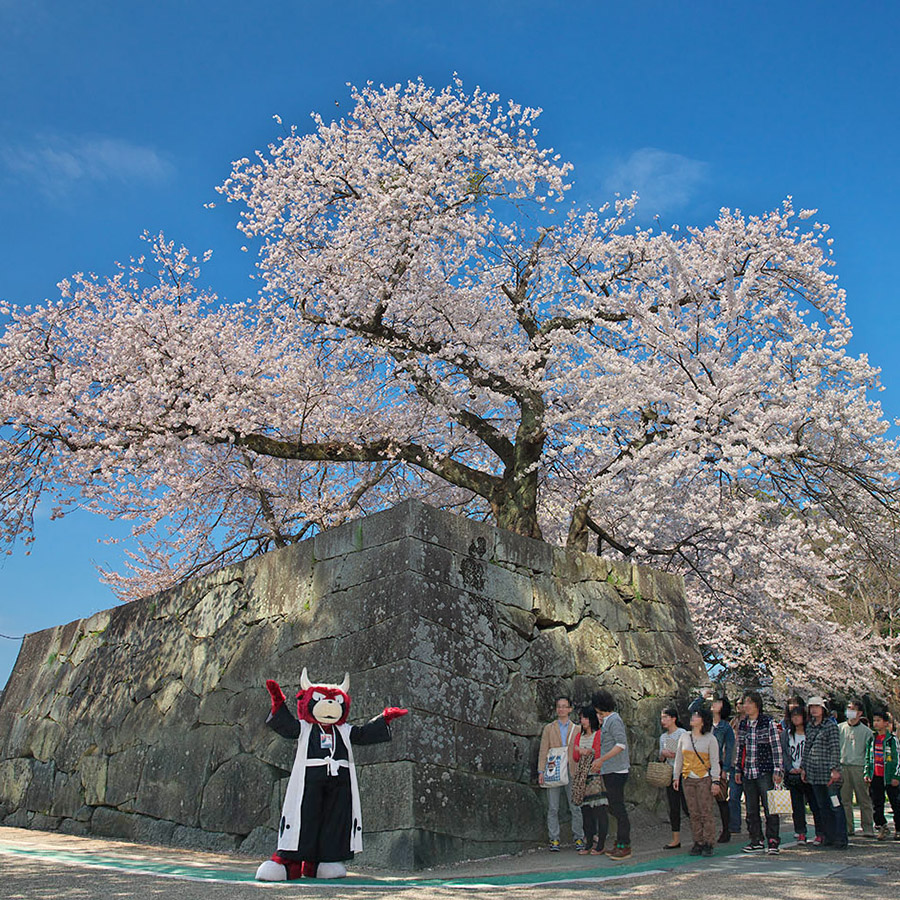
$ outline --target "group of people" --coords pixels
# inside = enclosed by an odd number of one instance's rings
[[[900,756],[894,722],[886,708],[874,709],[870,728],[861,701],[847,703],[845,721],[838,725],[822,696],[789,698],[782,719],[765,713],[759,691],[745,691],[735,717],[727,696],[707,692],[689,706],[689,728],[681,727],[677,708],[668,706],[660,714],[659,760],[671,767],[671,778],[666,790],[672,835],[664,850],[681,848],[681,815],[690,816],[693,844],[690,854],[712,856],[714,843],[725,843],[741,831],[741,794],[744,798],[749,842],[741,849],[748,853],[780,853],[781,816],[770,807],[770,791],[782,788],[789,794],[795,841],[807,844],[807,807],[812,815],[814,830],[811,846],[844,850],[854,830],[853,799],[859,805],[862,835],[884,840],[890,836],[884,809],[886,797],[893,812],[894,840],[900,841]],[[578,710],[579,723],[571,721],[572,705],[567,697],[557,699],[557,718],[543,729],[539,759],[539,781],[548,787],[548,825],[551,851],[560,849],[559,804],[564,792],[569,802],[575,846],[580,854],[605,854],[615,860],[631,857],[630,828],[623,790],[631,767],[625,726],[608,691],[594,693],[591,704]],[[569,771],[576,771],[581,753],[591,752],[593,759],[587,779],[597,781],[597,790],[588,789],[573,804],[572,783],[551,787],[545,784],[545,766],[553,748],[566,748]],[[614,845],[607,851],[608,813],[615,815],[618,828]]]
[[[874,710],[871,730],[863,721],[863,703],[853,700],[846,707],[846,721],[838,725],[822,696],[790,697],[780,720],[764,712],[761,694],[752,690],[744,692],[737,717],[730,721],[732,711],[727,697],[707,695],[690,704],[691,733],[679,727],[677,710],[670,707],[661,713],[660,759],[673,766],[673,780],[668,789],[672,839],[665,849],[680,847],[680,822],[682,811],[689,811],[695,843],[691,853],[711,855],[713,839],[723,844],[741,830],[740,805],[743,793],[749,841],[742,851],[778,854],[780,847],[781,816],[770,808],[770,792],[783,786],[789,793],[794,835],[798,845],[807,843],[807,807],[812,814],[814,829],[811,845],[845,850],[854,831],[853,798],[859,804],[863,836],[888,839],[888,828],[884,810],[886,794],[894,815],[895,840],[900,840],[900,772],[898,768],[898,744],[887,709]],[[713,803],[717,804],[722,829],[715,839]],[[690,787],[681,775],[686,766],[698,783]],[[708,734],[716,739],[700,747],[697,734]],[[699,791],[704,766],[708,769],[708,788]]]
[[[616,703],[609,691],[601,690],[593,693],[590,704],[578,708],[578,724],[571,720],[572,704],[568,697],[559,697],[556,706],[557,719],[549,723],[543,730],[539,758],[539,782],[544,785],[548,756],[553,748],[565,748],[569,771],[574,772],[583,758],[589,763],[587,779],[601,789],[586,788],[579,803],[573,803],[573,780],[569,778],[564,785],[548,786],[548,824],[551,851],[560,851],[559,805],[562,792],[566,795],[571,813],[572,829],[577,851],[582,855],[604,855],[615,861],[624,861],[632,855],[629,817],[624,798],[625,786],[631,770],[627,734],[623,720],[616,711]],[[610,847],[606,849],[610,813],[616,818],[616,833]]]

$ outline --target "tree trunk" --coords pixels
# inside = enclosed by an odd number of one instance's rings
[[[588,518],[588,506],[585,504],[579,504],[573,511],[569,527],[566,544],[566,547],[584,552],[588,552],[588,547],[590,532],[587,522]]]
[[[491,506],[497,526],[521,535],[539,540],[543,539],[538,521],[537,508],[537,473],[533,472],[522,478],[506,481],[494,493],[491,499]]]

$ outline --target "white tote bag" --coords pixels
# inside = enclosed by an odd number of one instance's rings
[[[548,752],[547,759],[543,774],[543,787],[558,787],[567,785],[569,781],[567,748],[563,747],[551,748]]]

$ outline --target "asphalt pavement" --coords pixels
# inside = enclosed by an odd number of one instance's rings
[[[661,848],[669,832],[657,823],[645,823],[635,830],[635,853],[632,859],[618,864],[603,857],[582,857],[569,848],[555,854],[544,850],[470,862],[414,874],[382,872],[352,866],[348,879],[326,882],[307,880],[285,884],[262,884],[252,878],[259,861],[235,854],[217,854],[20,829],[0,827],[0,896],[5,900],[114,900],[163,897],[169,900],[262,900],[264,891],[275,891],[275,899],[296,894],[352,900],[388,896],[411,900],[470,897],[473,893],[534,898],[576,897],[615,894],[649,900],[733,900],[738,897],[765,900],[847,900],[852,893],[869,900],[896,898],[900,892],[900,842],[853,838],[846,852],[793,845],[791,835],[783,834],[783,851],[777,856],[741,853],[747,835],[737,836],[732,843],[718,846],[712,859],[690,857],[686,850],[665,852]]]

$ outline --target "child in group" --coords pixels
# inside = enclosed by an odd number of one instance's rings
[[[885,840],[888,836],[888,828],[884,811],[886,793],[893,812],[895,834],[893,839],[900,842],[900,755],[896,736],[889,731],[890,717],[886,709],[877,709],[872,716],[873,733],[867,740],[864,773],[864,779],[868,784],[869,794],[872,800],[875,825],[877,829],[877,840]]]

